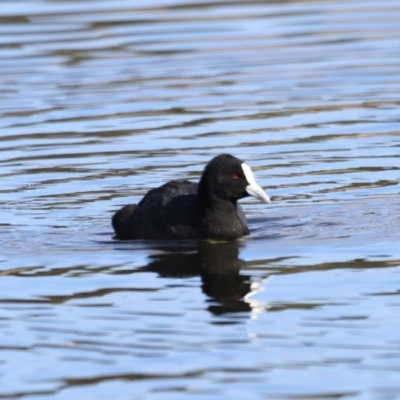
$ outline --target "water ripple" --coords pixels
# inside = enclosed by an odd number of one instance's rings
[[[202,396],[208,399],[312,398],[398,398],[399,342],[397,335],[400,285],[398,244],[400,223],[398,150],[400,146],[399,122],[400,6],[395,0],[371,1],[228,1],[152,0],[143,5],[130,1],[33,1],[3,2],[0,12],[0,196],[0,227],[1,329],[0,364],[2,379],[0,398],[184,399]],[[220,152],[230,152],[247,161],[274,201],[268,207],[247,199],[243,201],[252,234],[237,243],[114,241],[109,217],[121,205],[138,201],[149,189],[173,178],[197,180],[207,160]]]

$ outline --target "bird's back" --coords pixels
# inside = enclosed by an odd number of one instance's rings
[[[167,239],[194,238],[198,237],[198,229],[197,194],[198,184],[184,180],[174,180],[149,191],[136,207],[130,206],[126,206],[118,212],[121,213],[124,208],[131,207],[128,218],[119,218],[123,222],[117,228],[114,224],[118,211],[113,219],[113,224],[118,236],[122,236],[126,238],[161,239]],[[124,235],[119,235],[120,231]]]

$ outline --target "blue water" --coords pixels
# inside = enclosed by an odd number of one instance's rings
[[[399,295],[400,291],[400,204],[399,200],[400,96],[400,4],[396,1],[242,1],[198,2],[189,0],[111,1],[50,1],[2,2],[0,23],[0,398],[13,399],[281,399],[400,399]],[[121,205],[137,202],[150,189],[174,178],[197,180],[207,161],[225,151],[246,161],[274,202],[269,206],[248,198],[242,202],[252,234],[235,243],[126,241],[114,241],[109,218]]]

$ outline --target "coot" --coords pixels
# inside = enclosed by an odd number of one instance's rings
[[[150,190],[137,205],[126,205],[114,214],[112,218],[112,224],[118,239],[180,239],[203,238],[221,240],[230,240],[238,238],[249,233],[244,213],[237,200],[249,196],[253,196],[266,203],[270,203],[269,197],[256,182],[251,168],[242,161],[229,154],[221,154],[212,159],[205,168],[201,178],[199,184],[185,180],[173,180],[157,188]]]

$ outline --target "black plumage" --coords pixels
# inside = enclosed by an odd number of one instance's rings
[[[237,200],[247,196],[252,195],[265,202],[269,202],[269,198],[256,183],[250,168],[242,161],[228,154],[223,154],[214,158],[207,164],[200,180],[199,184],[185,180],[173,180],[157,188],[150,190],[138,204],[125,206],[115,213],[112,219],[112,224],[118,239],[182,239],[203,238],[227,240],[239,238],[249,233],[244,213]]]

